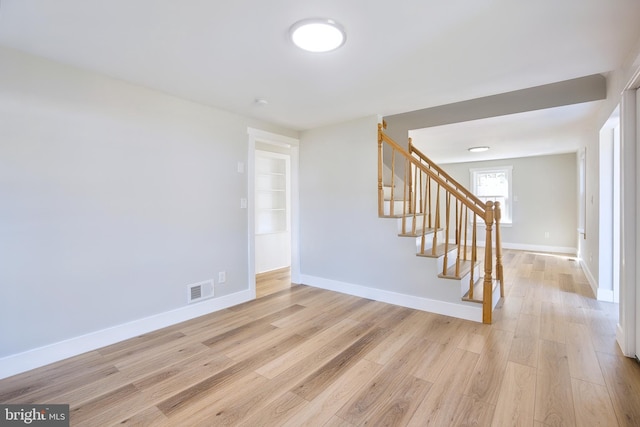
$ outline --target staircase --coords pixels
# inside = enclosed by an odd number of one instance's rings
[[[504,293],[500,230],[500,203],[491,201],[483,202],[451,177],[435,163],[413,146],[410,139],[406,150],[384,133],[385,123],[378,124],[378,215],[382,218],[394,218],[398,223],[398,237],[415,239],[416,245],[415,255],[424,258],[426,262],[432,263],[437,274],[433,286],[445,286],[460,290],[459,301],[480,305],[482,323],[491,323],[493,310]]]

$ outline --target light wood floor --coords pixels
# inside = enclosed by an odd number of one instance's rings
[[[256,275],[256,297],[260,298],[271,294],[280,291],[290,288],[291,284],[291,277],[290,268],[288,267],[261,273]]]
[[[70,403],[72,425],[232,426],[338,426],[365,425],[590,426],[640,425],[640,368],[634,360],[622,357],[615,343],[616,306],[596,302],[577,263],[567,258],[511,251],[504,254],[507,297],[495,314],[495,323],[489,326],[298,285],[265,297],[0,381],[0,403]]]

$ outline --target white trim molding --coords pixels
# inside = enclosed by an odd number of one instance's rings
[[[255,140],[267,142],[270,144],[284,147],[289,148],[295,146],[299,146],[299,139],[294,138],[281,135],[254,128],[248,127],[247,130],[247,134],[251,136]]]
[[[502,242],[502,249],[508,249],[535,252],[552,253],[552,254],[565,255],[575,257],[577,256],[578,251],[576,247],[568,247],[554,246],[540,245],[524,244],[518,243]],[[483,239],[482,241],[478,240],[477,243],[478,247],[485,247],[485,242]],[[468,241],[468,244],[471,244],[471,241]]]
[[[619,345],[625,356],[632,357],[640,352],[637,352],[639,342],[640,329],[637,324],[636,316],[640,308],[636,298],[640,296],[637,292],[638,287],[636,265],[638,261],[638,255],[636,244],[638,237],[636,233],[637,215],[637,193],[636,171],[638,160],[636,156],[637,132],[637,127],[640,126],[637,122],[636,90],[627,89],[622,93],[621,108],[621,231],[621,264],[620,287],[620,308],[619,325],[621,329],[617,335]]]
[[[580,259],[580,265],[583,271],[592,290],[594,296],[598,299],[598,283],[586,263],[583,259]]]
[[[544,245],[536,245],[522,244],[503,242],[502,244],[502,248],[507,249],[550,253],[568,255],[570,255],[574,257],[577,256],[577,248],[573,247],[548,246]]]
[[[299,139],[285,136],[249,127],[247,128],[248,140],[248,181],[247,192],[249,201],[248,206],[248,282],[255,299],[255,208],[254,204],[255,196],[255,159],[256,143],[259,142],[289,149],[291,182],[291,256],[291,283],[300,283],[299,228],[299,213],[300,209],[298,176],[299,172]]]
[[[455,317],[476,322],[482,322],[482,304],[464,302],[456,303],[397,293],[385,290],[374,288],[328,279],[303,274],[301,277],[302,283],[310,286],[368,299],[433,313]]]
[[[0,358],[0,379],[4,378],[71,357],[147,333],[205,315],[251,300],[252,296],[249,290],[239,292],[187,306],[98,331],[20,353]]]
[[[614,302],[614,294],[613,290],[601,289],[599,287],[596,295],[596,299],[599,301],[608,302]]]

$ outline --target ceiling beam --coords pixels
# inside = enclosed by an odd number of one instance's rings
[[[411,130],[500,116],[606,99],[606,79],[601,73],[588,76],[534,87],[480,98],[463,101],[384,117],[387,123],[389,134],[400,141],[406,139],[407,132]]]

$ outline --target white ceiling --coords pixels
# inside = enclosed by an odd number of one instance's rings
[[[0,0],[0,45],[88,69],[208,105],[301,130],[375,114],[390,115],[615,70],[638,44],[640,36],[640,0],[542,0],[525,2],[509,0],[388,1],[378,0],[224,0]],[[297,50],[287,39],[287,30],[297,20],[317,16],[334,18],[347,29],[347,42],[340,50],[326,54],[310,54]],[[269,105],[261,107],[254,105],[255,98],[265,98]],[[500,134],[491,136],[496,140],[509,138]],[[567,110],[570,115],[579,113],[580,108]]]

